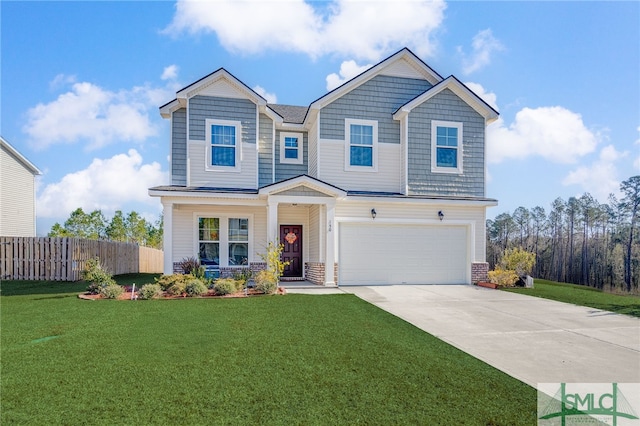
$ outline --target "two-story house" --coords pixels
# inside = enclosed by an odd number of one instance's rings
[[[160,108],[161,116],[171,121],[171,185],[151,188],[149,195],[160,198],[164,208],[164,228],[165,274],[177,271],[180,260],[197,256],[204,265],[226,274],[238,268],[259,268],[268,241],[284,243],[283,259],[291,263],[285,271],[284,279],[304,279],[322,285],[470,283],[486,275],[485,248],[486,208],[497,205],[497,201],[486,197],[486,125],[497,118],[499,114],[455,77],[443,78],[409,50],[405,48],[306,106],[273,105],[222,68],[178,91],[175,99]]]

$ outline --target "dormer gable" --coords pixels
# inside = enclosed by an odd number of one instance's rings
[[[344,198],[347,194],[347,192],[337,187],[307,175],[299,176],[268,185],[259,190],[259,196],[266,196],[281,195],[286,196],[310,196],[323,197]]]
[[[400,107],[393,115],[394,120],[399,120],[405,116],[415,108],[440,93],[446,89],[450,90],[454,93],[478,113],[485,118],[487,124],[495,121],[498,117],[498,112],[454,76],[450,76],[415,98]]]

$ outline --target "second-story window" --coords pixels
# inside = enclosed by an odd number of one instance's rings
[[[240,154],[241,146],[241,126],[240,122],[221,120],[206,120],[207,129],[206,136],[209,142],[208,155],[209,160],[206,168],[216,170],[235,170],[239,169]]]
[[[374,171],[377,167],[377,144],[378,142],[377,121],[367,120],[345,119],[345,137],[346,141],[345,162],[345,166],[346,170]]]
[[[286,164],[303,164],[303,133],[280,132],[280,162]]]
[[[432,123],[431,138],[432,172],[453,173],[462,173],[462,123],[456,122],[434,121]]]

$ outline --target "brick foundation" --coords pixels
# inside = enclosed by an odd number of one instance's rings
[[[318,285],[324,285],[325,267],[324,263],[318,262],[305,262],[305,276],[306,280]]]
[[[234,274],[239,273],[246,270],[250,270],[253,274],[261,270],[266,269],[266,262],[250,262],[249,266],[219,267],[220,275],[221,278],[233,277]],[[173,262],[173,274],[182,274],[183,272],[179,262]]]
[[[487,282],[488,278],[489,264],[486,262],[473,262],[472,265],[472,283],[475,284],[478,282]]]

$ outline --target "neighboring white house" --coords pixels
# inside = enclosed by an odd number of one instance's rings
[[[150,196],[159,197],[164,207],[164,273],[176,271],[181,260],[193,256],[222,275],[244,268],[260,269],[260,256],[268,242],[279,241],[284,245],[284,260],[291,262],[283,275],[290,279],[304,279],[323,285],[400,284],[449,284],[470,283],[486,278],[485,230],[486,208],[497,205],[497,200],[486,197],[485,125],[497,119],[498,113],[454,76],[443,78],[408,49],[403,49],[305,107],[271,104],[241,81],[222,68],[177,92],[175,99],[159,108],[162,116],[170,121],[171,182],[166,186],[150,188]]]
[[[0,135],[0,236],[10,236],[31,237],[36,235],[36,224],[35,177],[42,174],[40,170],[21,154],[4,139]]]

